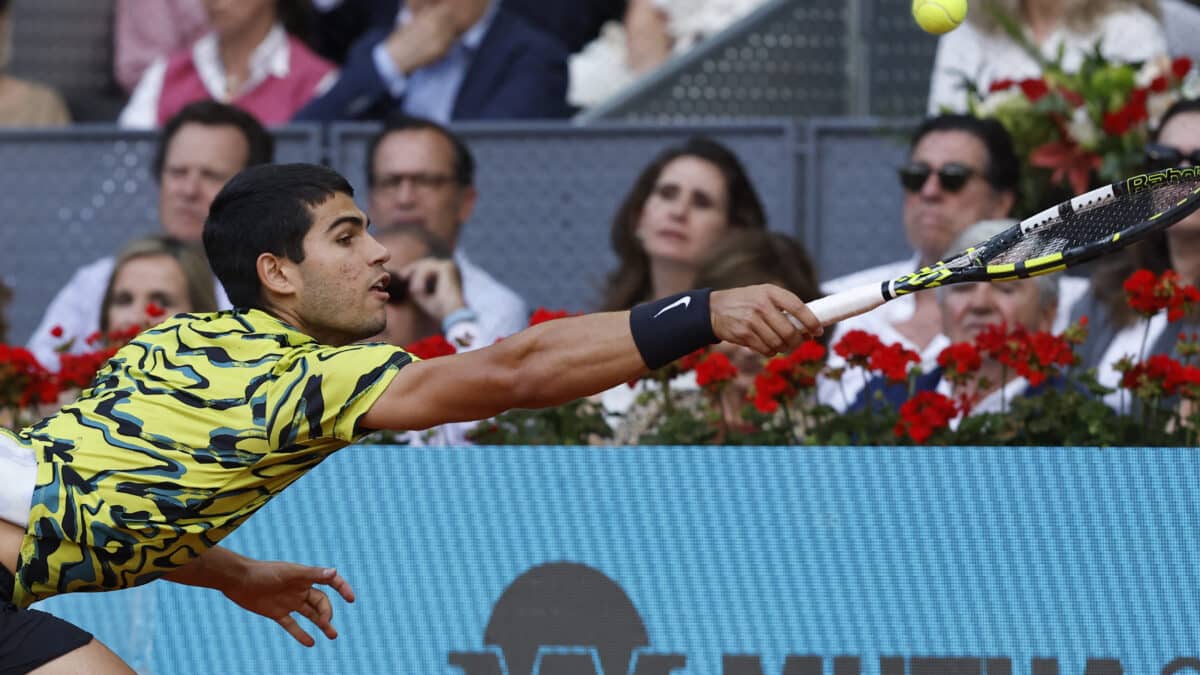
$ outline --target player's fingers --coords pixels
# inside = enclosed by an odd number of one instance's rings
[[[322,576],[315,581],[332,587],[346,602],[354,603],[356,596],[350,584],[333,568],[329,568],[322,571]]]
[[[763,322],[766,329],[770,331],[770,335],[765,336],[768,344],[776,349],[776,353],[788,351],[803,341],[806,335],[802,329],[798,329],[783,311],[773,308],[764,313]]]
[[[337,639],[337,631],[332,625],[333,607],[326,594],[318,589],[309,589],[303,613],[305,617],[318,626],[329,639]]]
[[[811,337],[820,336],[824,331],[822,324],[803,301],[787,290],[775,287],[770,290],[772,299],[776,306],[788,315]]]
[[[297,641],[301,644],[307,647],[314,647],[315,641],[296,621],[290,614],[276,620],[278,624],[282,627]]]

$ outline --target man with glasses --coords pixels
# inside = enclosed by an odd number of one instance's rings
[[[908,161],[898,172],[904,195],[902,220],[913,254],[907,258],[828,281],[822,285],[826,292],[835,292],[896,277],[941,260],[950,244],[969,226],[977,222],[1008,217],[1017,200],[1020,163],[1008,132],[995,120],[948,113],[926,119],[912,136]],[[898,342],[922,355],[922,362],[932,362],[949,341],[941,334],[941,312],[934,293],[918,293],[898,298],[878,310],[840,322],[832,338],[833,344],[849,330],[864,330],[878,335],[885,343]],[[848,377],[844,383],[824,383],[821,392],[823,400],[839,410],[854,399],[862,379]],[[1069,279],[1060,290],[1059,320],[1056,329],[1065,326],[1066,308],[1085,291],[1087,284],[1083,279]],[[833,354],[830,365],[839,365],[840,358]]]
[[[512,334],[527,326],[528,308],[520,296],[470,261],[458,240],[462,226],[471,216],[478,196],[474,184],[474,159],[466,144],[445,127],[428,119],[401,115],[390,119],[368,146],[366,173],[368,177],[368,212],[380,235],[408,226],[418,226],[446,242],[453,252],[453,264],[434,267],[443,275],[459,274],[466,306],[442,318],[442,331],[452,337],[462,332],[455,328],[459,323],[476,322],[478,326],[477,344],[459,345],[459,348],[485,346],[497,338]],[[433,287],[449,285],[434,275]]]

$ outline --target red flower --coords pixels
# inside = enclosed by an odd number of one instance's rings
[[[165,309],[153,302],[151,302],[146,306],[145,311],[146,315],[151,318],[157,318],[161,317],[166,313]]]
[[[778,409],[781,399],[789,397],[796,392],[784,377],[767,369],[755,376],[754,388],[752,399],[755,408],[764,413],[773,413]]]
[[[705,356],[709,352],[709,347],[703,347],[677,360],[675,365],[680,374],[696,369]]]
[[[907,434],[915,443],[924,443],[937,431],[948,427],[950,422],[959,412],[953,400],[939,393],[931,391],[919,391],[899,408],[899,419],[892,431],[896,437],[902,438]]]
[[[1171,66],[1172,75],[1178,80],[1182,80],[1192,68],[1192,62],[1190,58],[1186,57],[1178,57],[1172,61]]]
[[[1170,83],[1166,76],[1157,76],[1150,84],[1150,90],[1156,93],[1162,93],[1168,90]]]
[[[1023,93],[1030,101],[1035,103],[1049,93],[1049,88],[1045,81],[1039,78],[1031,78],[1020,81],[1018,85]]]
[[[1156,354],[1149,357],[1146,361],[1123,369],[1121,363],[1117,365],[1118,370],[1124,370],[1120,386],[1136,392],[1140,398],[1156,398],[1164,394],[1169,396],[1175,394],[1179,386],[1184,380],[1184,370],[1182,364],[1165,354]]]
[[[1013,87],[1016,83],[1014,80],[1006,78],[1002,78],[991,83],[988,90],[991,93],[1007,90]]]
[[[1200,291],[1192,284],[1180,284],[1178,274],[1172,270],[1167,270],[1158,278],[1150,270],[1140,269],[1129,276],[1123,284],[1129,306],[1136,312],[1148,318],[1164,308],[1168,310],[1168,322],[1176,322],[1200,302]]]
[[[437,334],[417,341],[405,347],[404,350],[421,359],[429,359],[457,353],[455,347],[441,335]]]
[[[834,351],[849,363],[861,367],[867,367],[871,354],[882,347],[882,342],[876,335],[862,330],[850,330],[842,337],[834,347]]]
[[[871,355],[869,363],[870,368],[883,374],[889,382],[901,383],[907,380],[908,364],[919,362],[919,357],[917,353],[905,348],[899,343],[894,343],[885,347],[878,349]]]
[[[963,382],[968,379],[966,376],[978,370],[981,366],[982,360],[979,352],[973,344],[966,342],[952,344],[944,349],[937,357],[938,365],[942,367],[945,371],[947,378],[954,382]]]
[[[531,326],[553,320],[572,316],[571,313],[565,310],[549,310],[540,306],[532,314],[529,321],[529,325]]]
[[[730,361],[724,352],[713,351],[700,361],[695,368],[696,372],[697,382],[703,389],[718,389],[721,385],[737,376],[738,370]]]
[[[50,329],[50,335],[55,338],[61,338],[64,333],[64,329],[60,325],[56,325]]]

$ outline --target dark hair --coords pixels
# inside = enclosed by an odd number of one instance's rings
[[[806,248],[799,240],[782,233],[764,230],[740,228],[726,233],[701,267],[695,283],[696,287],[719,290],[764,283],[772,283],[783,287],[807,302],[822,296],[816,269]]]
[[[166,121],[161,132],[153,166],[155,179],[159,180],[163,170],[167,150],[174,137],[185,124],[198,124],[208,126],[234,126],[241,132],[246,141],[248,152],[246,167],[272,163],[274,155],[274,138],[254,116],[236,107],[210,100],[190,103]]]
[[[649,259],[635,233],[639,217],[664,168],[674,160],[684,157],[694,157],[708,162],[718,168],[724,177],[728,193],[727,217],[732,227],[765,230],[767,221],[762,203],[738,157],[724,145],[705,137],[694,137],[681,145],[668,148],[659,154],[641,173],[617,210],[611,228],[611,243],[619,259],[618,268],[609,275],[602,304],[604,310],[617,310],[628,309],[637,303],[648,299],[651,291]]]
[[[203,242],[210,264],[233,305],[240,308],[262,308],[261,285],[257,270],[257,259],[263,252],[283,256],[297,263],[304,260],[303,240],[314,222],[312,210],[339,192],[353,197],[353,189],[343,176],[328,167],[310,164],[268,164],[245,169],[233,177],[221,190],[213,201],[204,227]]]
[[[1146,269],[1159,276],[1171,267],[1170,248],[1166,230],[1154,233],[1117,255],[1108,256],[1097,262],[1092,277],[1092,288],[1098,300],[1108,309],[1113,325],[1122,328],[1133,324],[1140,317],[1128,305],[1123,288],[1124,281],[1137,269]],[[1171,119],[1182,114],[1200,114],[1200,99],[1182,99],[1170,106],[1150,133],[1150,142],[1158,142],[1162,130]],[[1198,279],[1183,279],[1187,283],[1197,283]]]
[[[910,145],[910,153],[926,135],[936,132],[958,131],[972,135],[984,145],[988,155],[988,165],[984,170],[984,177],[994,189],[1017,194],[1019,190],[1020,172],[1020,160],[1015,151],[1013,141],[1010,135],[1000,122],[990,118],[980,118],[964,114],[944,114],[925,119],[913,134]]]
[[[311,3],[307,0],[277,0],[275,10],[277,19],[287,32],[296,38],[306,43],[310,41],[314,18]]]
[[[367,148],[365,173],[369,187],[373,187],[375,182],[374,165],[378,146],[389,134],[410,131],[431,131],[440,135],[450,144],[453,150],[453,170],[457,183],[464,187],[472,186],[474,181],[475,161],[470,149],[464,141],[446,127],[430,119],[400,113],[396,113],[387,118],[381,131],[369,140]]]

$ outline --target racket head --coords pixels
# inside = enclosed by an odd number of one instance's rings
[[[885,299],[947,284],[986,281],[1007,281],[1060,271],[1120,250],[1185,218],[1200,207],[1200,166],[1179,169],[1173,168],[1138,175],[1088,192],[1056,205],[1018,223],[982,243],[950,256],[939,262],[886,283],[883,292]]]

